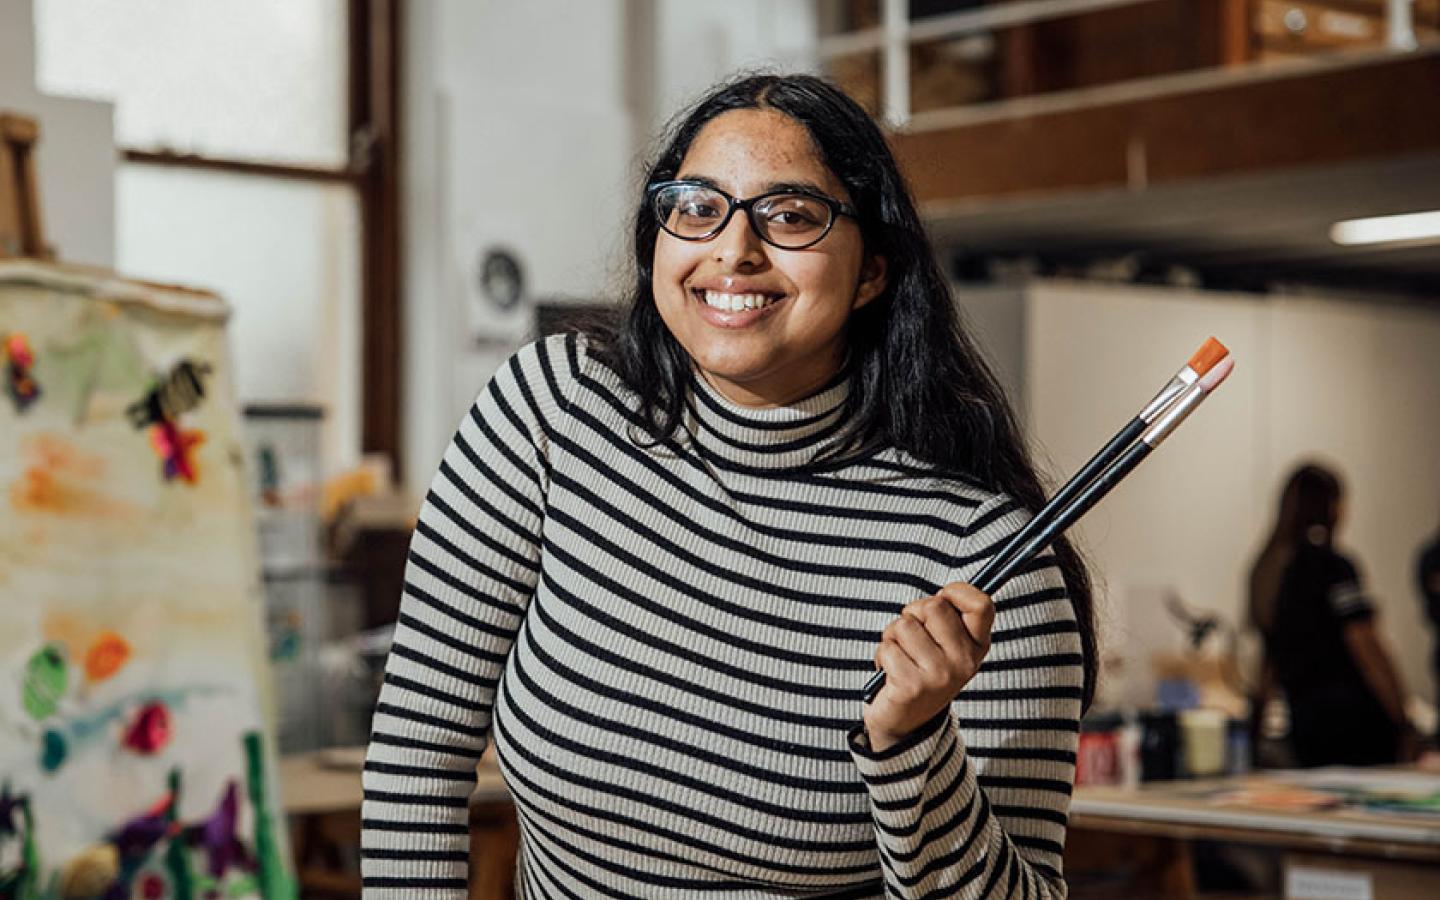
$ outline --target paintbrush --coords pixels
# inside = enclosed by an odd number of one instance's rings
[[[1226,348],[1212,337],[1145,407],[1072,477],[1032,520],[1022,527],[980,571],[972,584],[990,596],[1097,503],[1167,437],[1228,375],[1234,366]],[[871,702],[885,684],[885,672],[879,669],[866,683],[862,692],[865,702]]]

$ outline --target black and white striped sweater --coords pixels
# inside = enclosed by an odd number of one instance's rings
[[[461,423],[425,500],[411,547],[403,601],[365,768],[363,871],[367,897],[463,897],[468,844],[466,804],[477,758],[492,737],[521,821],[520,892],[523,898],[670,897],[784,898],[1061,897],[1061,854],[1074,769],[1082,674],[1077,625],[1052,556],[1044,557],[999,592],[992,648],[981,671],[945,714],[884,753],[871,753],[860,728],[860,688],[871,673],[879,633],[906,603],[973,574],[1027,516],[1012,503],[891,450],[840,465],[804,466],[837,440],[846,378],[789,407],[758,410],[730,404],[701,378],[691,379],[684,430],[672,444],[654,449],[634,427],[636,402],[613,372],[584,353],[584,339],[570,334],[528,344],[502,366]]]

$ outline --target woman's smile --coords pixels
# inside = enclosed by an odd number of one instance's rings
[[[697,303],[702,319],[716,328],[729,329],[743,329],[767,320],[776,313],[777,308],[789,298],[785,291],[748,279],[724,278],[708,278],[694,281],[689,286],[690,293]]]
[[[678,179],[714,189],[702,200],[677,201],[677,228],[684,227],[683,216],[701,224],[714,220],[719,231],[689,240],[662,231],[656,238],[652,290],[662,319],[705,378],[731,401],[750,406],[782,405],[805,396],[832,378],[845,354],[846,326],[853,311],[876,297],[884,287],[884,262],[867,254],[858,224],[849,216],[837,216],[817,240],[796,249],[779,248],[760,236],[749,210],[722,217],[723,204],[787,191],[849,203],[848,191],[817,155],[807,130],[787,116],[767,110],[734,110],[718,116],[700,131],[676,173]],[[802,201],[795,204],[771,203],[760,222],[770,239],[782,241],[813,221],[819,202]]]

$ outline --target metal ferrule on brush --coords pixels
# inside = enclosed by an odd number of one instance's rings
[[[1189,387],[1197,382],[1199,377],[1193,369],[1187,365],[1178,372],[1170,381],[1143,409],[1137,417],[1147,423],[1152,423],[1161,412],[1179,395]]]
[[[1206,393],[1198,382],[1189,385],[1143,434],[1140,439],[1152,448],[1158,447],[1163,440],[1182,423],[1187,416],[1204,400]]]

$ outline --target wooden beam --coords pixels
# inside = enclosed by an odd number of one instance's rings
[[[1389,157],[1440,152],[1440,55],[1433,51],[1280,72],[1246,69],[1237,74],[1220,71],[1182,78],[1183,89],[1126,98],[1123,90],[1110,102],[1081,102],[1024,115],[976,115],[971,122],[892,135],[892,144],[921,204],[931,208],[1029,195],[1122,188]]]
[[[1228,66],[1240,65],[1250,61],[1253,55],[1252,48],[1252,30],[1253,0],[1219,0],[1219,21],[1220,59],[1222,64]]]
[[[0,257],[17,256],[48,259],[53,257],[53,251],[45,241],[43,219],[35,157],[35,147],[41,137],[37,120],[27,116],[0,112]]]
[[[352,62],[350,96],[352,147],[352,166],[363,173],[360,181],[362,245],[362,450],[388,456],[394,472],[402,472],[400,421],[402,373],[401,228],[400,179],[402,170],[400,100],[401,0],[351,0],[351,32]]]
[[[121,151],[122,160],[129,163],[187,168],[284,178],[305,181],[350,184],[360,180],[358,175],[348,170],[223,158],[159,151],[150,151],[128,148]]]

